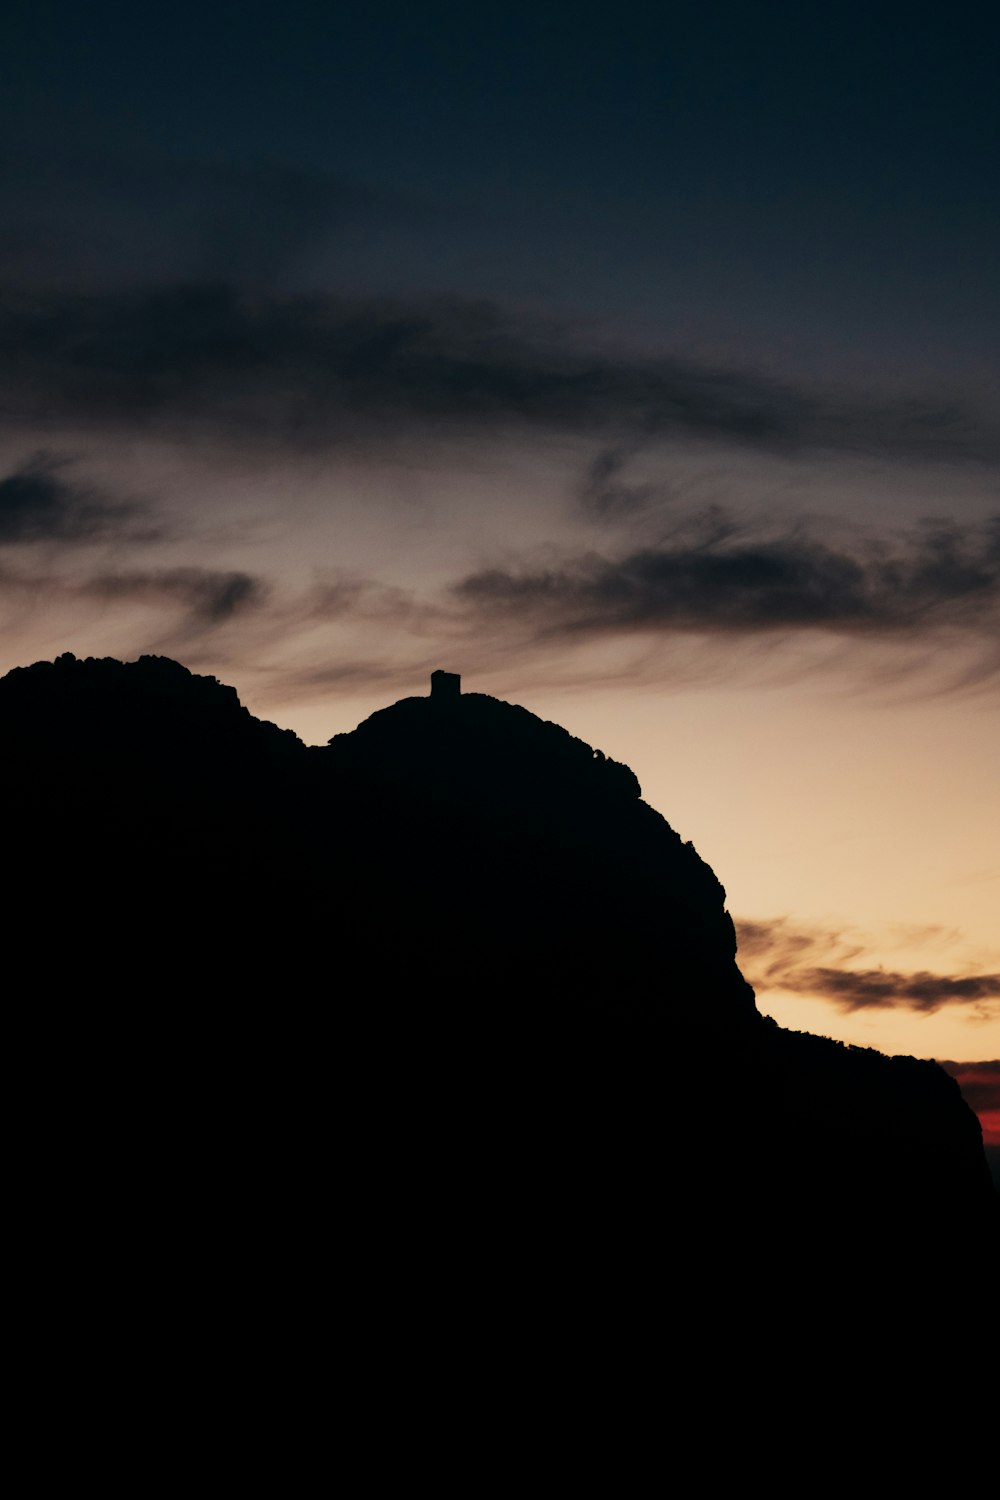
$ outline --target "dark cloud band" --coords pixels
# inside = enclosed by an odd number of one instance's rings
[[[532,621],[540,634],[606,634],[642,630],[750,633],[818,628],[856,634],[885,635],[947,625],[997,633],[1000,601],[1000,516],[981,528],[962,528],[950,523],[931,524],[903,539],[892,551],[883,546],[855,550],[827,545],[801,533],[760,541],[721,524],[716,514],[706,528],[664,546],[642,550],[616,560],[590,554],[546,571],[491,569],[467,576],[454,589],[461,602],[487,615],[513,614]]]
[[[634,357],[593,348],[578,330],[508,312],[496,304],[444,300],[426,303],[253,293],[215,283],[80,294],[9,290],[0,297],[0,345],[6,373],[0,393],[9,413],[27,421],[198,423],[226,436],[251,431],[276,443],[327,442],[351,433],[362,420],[405,429],[408,424],[449,423],[479,429],[488,424],[520,422],[563,430],[704,438],[781,451],[826,450],[952,460],[996,457],[1000,436],[956,403],[852,399],[807,390],[754,373],[677,359]],[[592,476],[593,505],[628,508],[634,499],[616,478],[614,456],[610,471]]]
[[[953,978],[925,972],[903,973],[879,969],[854,971],[820,967],[790,971],[784,978],[789,986],[804,993],[819,994],[844,1010],[853,1011],[870,1008],[902,1007],[931,1014],[946,1005],[967,1004],[978,1001],[1000,999],[1000,973]]]

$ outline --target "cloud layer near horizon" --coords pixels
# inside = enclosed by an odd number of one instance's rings
[[[0,199],[20,229],[0,238],[0,390],[15,467],[0,484],[0,582],[39,613],[50,580],[54,617],[69,600],[99,600],[121,618],[130,651],[210,636],[216,650],[220,623],[238,615],[256,660],[267,637],[291,683],[400,680],[442,645],[468,653],[475,667],[503,657],[567,681],[594,643],[661,657],[636,671],[615,660],[630,681],[667,672],[664,647],[700,652],[698,674],[718,678],[738,648],[742,673],[765,645],[824,635],[845,653],[871,643],[941,651],[926,681],[976,690],[1000,674],[1000,516],[988,517],[989,466],[1000,454],[1000,426],[982,393],[887,394],[806,383],[717,359],[631,348],[581,318],[480,296],[330,291],[333,281],[295,292],[289,270],[310,248],[333,237],[435,218],[434,207],[304,167],[125,159],[111,163],[52,157],[34,173],[9,162],[0,174]],[[416,481],[429,451],[448,454],[445,495],[428,503],[448,572],[425,550],[410,568],[402,541],[389,577],[358,539],[391,532],[404,508],[382,497],[361,511],[356,466],[390,461]],[[286,506],[275,481],[265,526],[285,530],[289,568],[231,542],[254,506],[254,463],[289,472],[312,457],[335,475],[323,500],[324,524],[343,507],[333,554],[322,555],[304,534],[317,520]],[[877,473],[934,473],[967,490],[963,519],[916,520],[949,508],[914,500],[904,521],[867,513]],[[211,454],[226,501],[174,493],[137,504],[163,452]],[[685,444],[705,463],[731,465],[714,504],[690,493],[670,469]],[[520,470],[502,500],[467,500],[487,451],[519,454]],[[806,483],[805,497],[746,507],[749,463]],[[335,620],[338,633],[314,662],[299,637]],[[807,484],[841,465],[841,494]],[[102,482],[79,480],[54,441]],[[237,474],[251,498],[226,513]],[[141,604],[144,616],[128,639],[127,609]],[[873,465],[856,490],[849,464]],[[208,533],[225,514],[229,543]],[[38,543],[50,547],[45,566],[29,557]],[[85,237],[75,259],[76,217]],[[363,626],[367,644],[345,638]]]
[[[357,628],[396,644],[388,659],[373,662],[373,681],[404,678],[409,657],[422,667],[437,649],[462,650],[483,666],[499,652],[525,662],[590,643],[692,639],[731,647],[771,638],[779,645],[804,637],[914,647],[946,642],[934,686],[980,688],[1000,674],[1000,515],[975,525],[939,520],[883,532],[844,528],[821,539],[814,526],[761,516],[737,519],[718,506],[685,512],[676,506],[657,543],[618,556],[594,552],[558,557],[543,568],[510,564],[467,574],[436,589],[392,586],[349,567],[322,567],[318,558],[296,583],[275,570],[231,565],[224,545],[198,542],[198,519],[186,538],[167,513],[74,478],[69,460],[42,451],[0,478],[0,587],[9,598],[30,596],[35,611],[49,598],[54,609],[75,597],[166,611],[163,628],[137,637],[132,649],[170,643],[177,605],[188,606],[181,638],[187,643],[238,613],[256,624],[246,648],[258,651],[265,634],[276,651],[315,627]],[[302,657],[288,677],[315,681],[314,664]],[[327,653],[322,670],[333,684],[346,662]],[[940,676],[943,662],[952,674],[946,684]],[[605,464],[600,471],[605,481],[615,468]]]

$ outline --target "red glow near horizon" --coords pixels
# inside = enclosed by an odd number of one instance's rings
[[[967,1102],[977,1115],[982,1125],[984,1144],[988,1146],[1000,1146],[1000,1060],[975,1063],[942,1062],[941,1066],[957,1081]]]

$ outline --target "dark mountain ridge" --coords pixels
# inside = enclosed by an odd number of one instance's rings
[[[8,950],[23,959],[25,1021],[46,1026],[44,1065],[79,1122],[126,1115],[164,1172],[172,1151],[188,1152],[191,1193],[208,1193],[200,1153],[230,1140],[227,1175],[250,1192],[250,1160],[295,1216],[321,1174],[331,1172],[349,1219],[374,1215],[390,1236],[432,1224],[473,1236],[472,1256],[512,1256],[527,1277],[526,1236],[550,1274],[585,1281],[597,1265],[659,1278],[666,1256],[694,1286],[736,1245],[743,1271],[772,1286],[774,1278],[921,1262],[968,1286],[1000,1245],[1000,1205],[989,1181],[978,1122],[938,1065],[782,1030],[760,1015],[740,970],[723,888],[707,865],[642,798],[634,774],[557,726],[479,693],[404,699],[319,748],[248,714],[234,691],[163,658],[79,661],[67,654],[0,679],[0,736],[7,779]],[[173,1146],[160,1136],[166,1114],[174,1120]]]

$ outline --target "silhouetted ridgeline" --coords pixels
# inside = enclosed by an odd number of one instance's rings
[[[785,1031],[759,1016],[740,970],[724,891],[711,870],[642,799],[632,771],[524,710],[475,693],[404,699],[319,748],[250,716],[231,689],[155,656],[127,664],[66,656],[9,673],[0,683],[0,732],[7,780],[8,960],[16,953],[40,1086],[73,1103],[63,1190],[81,1192],[71,1161],[79,1128],[111,1176],[88,1180],[88,1213],[114,1190],[116,1170],[176,1182],[178,1151],[185,1191],[211,1222],[262,1195],[314,1237],[328,1207],[357,1226],[359,1256],[387,1274],[401,1235],[429,1265],[447,1251],[448,1275],[473,1284],[506,1266],[500,1301],[528,1283],[563,1299],[610,1275],[627,1287],[660,1285],[666,1262],[693,1287],[722,1259],[762,1285],[821,1273],[871,1289],[888,1268],[921,1265],[967,1290],[997,1249],[997,1210],[975,1117],[938,1066]]]

